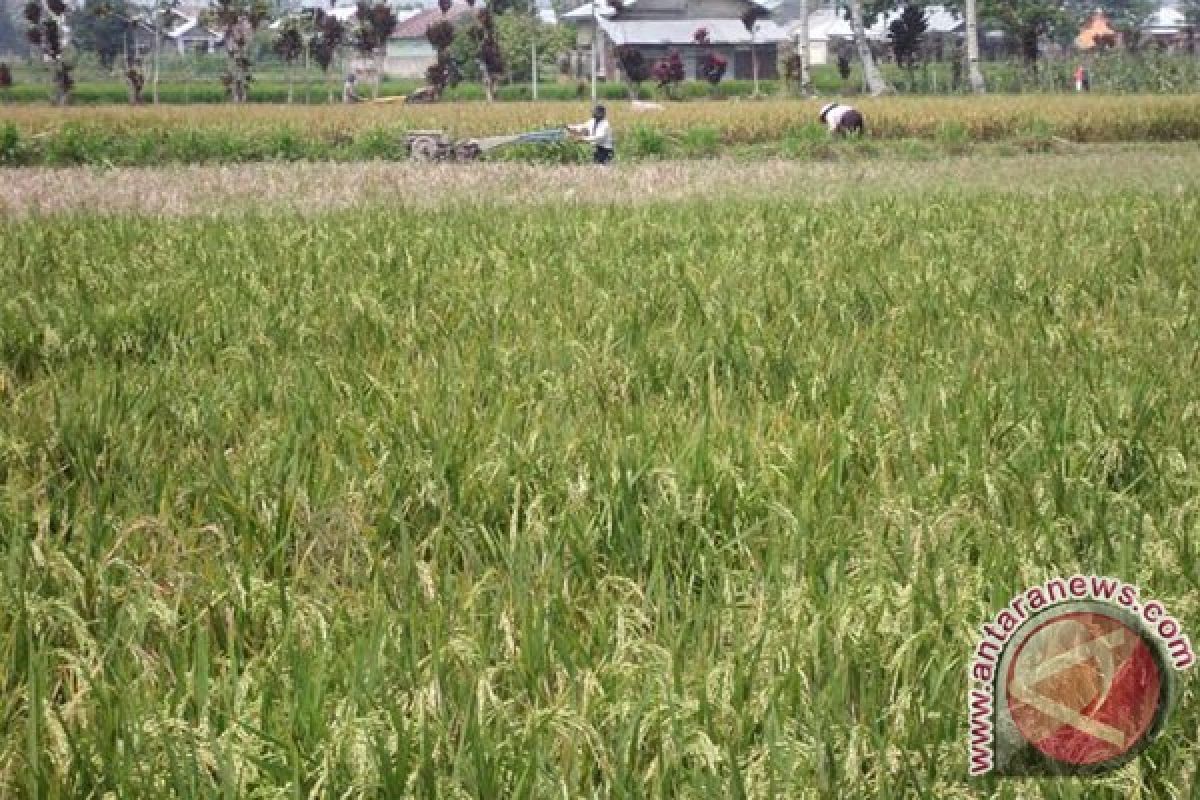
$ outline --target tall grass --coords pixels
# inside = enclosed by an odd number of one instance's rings
[[[0,565],[0,794],[16,797],[566,797],[1095,796],[1096,783],[965,784],[964,670],[976,626],[1018,589],[1050,575],[1092,569],[1138,582],[1200,631],[1200,477],[1195,394],[1200,196],[1191,185],[1176,193],[1070,192],[1048,197],[940,192],[918,198],[857,196],[829,203],[726,201],[576,211],[565,208],[404,212],[378,206],[303,221],[287,215],[158,219],[73,216],[0,225]],[[1195,788],[1194,734],[1200,715],[1192,691],[1148,755],[1104,782],[1114,795],[1185,796]]]

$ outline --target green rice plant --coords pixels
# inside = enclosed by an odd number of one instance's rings
[[[1082,569],[1143,584],[1193,631],[1200,625],[1195,499],[1200,479],[1194,386],[1199,194],[1192,183],[1138,189],[1098,176],[1090,184],[993,191],[966,181],[927,191],[874,191],[868,181],[833,199],[707,195],[645,203],[498,205],[503,193],[443,209],[368,203],[333,213],[245,212],[167,216],[78,213],[0,220],[0,681],[0,796],[24,797],[463,796],[498,797],[967,796],[984,793],[1060,798],[1187,795],[1195,776],[1194,739],[1200,708],[1183,702],[1143,759],[1097,782],[966,782],[963,670],[980,623],[1026,584]],[[517,176],[598,175],[594,171],[517,168]],[[200,140],[213,157],[247,139]]]

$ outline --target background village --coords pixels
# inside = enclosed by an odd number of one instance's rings
[[[869,90],[864,59],[876,61],[898,91],[937,93],[964,90],[966,21],[962,5],[864,3],[862,47],[856,47],[850,7],[805,0],[629,0],[625,2],[504,4],[443,0],[435,6],[302,2],[274,7],[236,0],[203,7],[168,1],[147,7],[122,0],[86,0],[77,8],[52,0],[36,25],[15,0],[0,3],[0,87],[7,99],[44,99],[48,85],[60,103],[89,84],[126,84],[131,102],[158,102],[160,83],[197,87],[183,101],[203,99],[203,86],[221,87],[229,100],[251,99],[251,81],[260,95],[274,85],[274,98],[310,102],[340,99],[333,86],[351,71],[371,97],[404,94],[424,85],[433,99],[577,99],[598,82],[605,97],[620,97],[632,91],[643,97],[674,99],[786,91],[791,84],[832,94]],[[1158,7],[1148,2],[1119,2],[1102,9],[1083,4],[1054,6],[1022,0],[979,2],[979,54],[992,91],[1105,88],[1134,91],[1190,90],[1195,85],[1194,32],[1200,3],[1171,0]],[[1078,81],[1081,67],[1089,70],[1089,81]]]

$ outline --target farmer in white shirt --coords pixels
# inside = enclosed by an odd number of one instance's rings
[[[610,125],[606,118],[606,108],[602,105],[598,105],[594,108],[592,119],[580,127],[580,138],[594,146],[594,163],[599,164],[606,164],[610,162],[614,155],[613,139]]]
[[[834,103],[829,103],[822,107],[819,117],[820,121],[827,125],[832,134],[843,135],[850,133],[862,133],[864,129],[864,121],[860,112],[851,106]]]

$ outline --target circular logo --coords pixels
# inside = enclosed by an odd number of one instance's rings
[[[1097,611],[1074,611],[1055,616],[1035,627],[1019,646],[1008,665],[1006,699],[1011,717],[1019,733],[1042,754],[1062,764],[1091,769],[1131,755],[1150,738],[1166,704],[1167,678],[1160,655],[1138,631],[1113,616]]]

